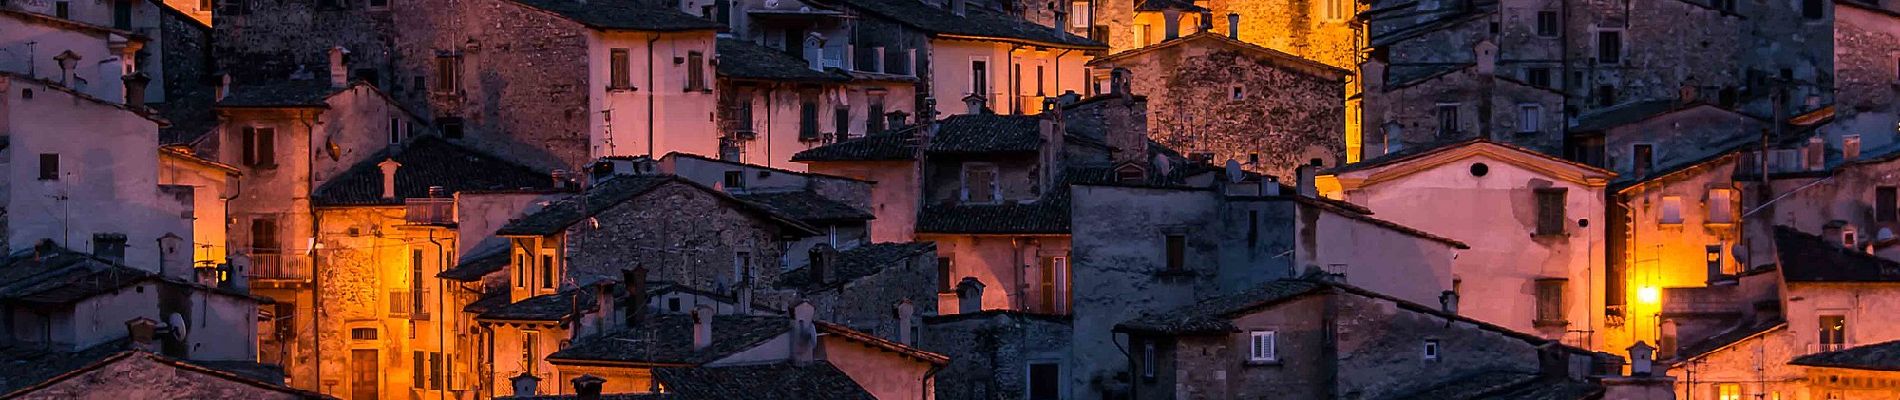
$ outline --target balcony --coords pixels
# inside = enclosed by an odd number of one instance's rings
[[[252,281],[285,281],[306,282],[310,280],[310,272],[306,259],[296,254],[283,254],[281,249],[271,249],[253,248],[244,249],[244,253],[249,255],[250,263],[247,275]]]
[[[426,290],[421,292],[403,291],[390,291],[387,303],[389,307],[388,317],[392,318],[425,321],[430,319],[423,301],[429,296]]]
[[[454,198],[410,198],[405,201],[405,223],[416,225],[452,226],[455,222],[454,205]]]

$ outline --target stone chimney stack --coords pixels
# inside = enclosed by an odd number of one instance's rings
[[[893,316],[896,320],[896,332],[894,336],[897,338],[898,342],[907,345],[911,345],[915,342],[912,335],[913,327],[913,319],[915,315],[915,305],[906,299],[900,301],[894,307],[893,312]]]
[[[1441,305],[1441,311],[1453,315],[1458,315],[1458,309],[1460,296],[1456,291],[1447,290],[1442,292],[1439,298]]]
[[[341,46],[332,46],[328,52],[328,56],[330,81],[332,88],[341,88],[348,85],[348,72],[344,60],[349,51]]]
[[[966,105],[966,113],[971,115],[986,114],[989,110],[986,105],[987,101],[983,94],[979,93],[972,93],[962,99]]]
[[[802,301],[792,307],[791,311],[792,317],[792,360],[795,365],[804,365],[815,359],[818,342],[815,321],[815,308],[811,303]]]
[[[393,158],[389,158],[378,164],[382,174],[382,198],[387,199],[394,199],[397,197],[396,188],[396,174],[401,164],[393,160]]]
[[[1199,13],[1199,17],[1196,33],[1205,32],[1212,32],[1214,24],[1213,15],[1211,10],[1204,10]]]
[[[584,374],[571,380],[577,400],[601,400],[602,387],[606,380],[602,378],[589,374]]]
[[[149,76],[141,72],[122,77],[124,88],[124,104],[135,110],[144,110],[147,90],[151,80]]]
[[[824,68],[823,58],[822,35],[815,32],[807,34],[805,38],[800,38],[802,58],[806,60],[808,69],[815,71],[822,71]]]
[[[1655,349],[1642,341],[1638,341],[1627,349],[1629,356],[1631,371],[1631,376],[1648,376],[1652,374],[1654,361],[1652,356]]]
[[[622,282],[626,287],[625,298],[623,302],[625,309],[623,313],[625,327],[637,326],[642,320],[647,310],[648,297],[646,280],[647,270],[642,266],[637,266],[630,270],[622,270]]]
[[[1479,41],[1474,47],[1474,58],[1477,73],[1481,75],[1490,75],[1495,73],[1498,58],[1497,53],[1497,45],[1487,39]]]
[[[1238,13],[1231,13],[1227,15],[1228,25],[1228,38],[1239,40],[1238,39],[1240,21]]]
[[[1164,31],[1165,33],[1164,40],[1172,40],[1180,37],[1180,26],[1181,12],[1173,8],[1163,9],[1164,25]]]
[[[985,285],[973,277],[965,277],[956,285],[956,294],[959,306],[958,313],[963,314],[974,313],[982,311],[982,294]]]
[[[610,328],[617,322],[618,311],[615,307],[618,299],[615,293],[613,282],[603,280],[596,285],[594,298],[596,303],[597,317],[596,333],[603,333],[614,330]]]
[[[520,374],[511,378],[511,384],[514,391],[514,396],[521,397],[536,396],[539,382],[539,378],[524,371]]]
[[[83,58],[69,50],[59,54],[54,57],[61,71],[59,83],[70,88],[75,86],[75,73],[78,62]]]
[[[158,324],[155,320],[144,317],[138,317],[125,322],[129,338],[133,349],[147,351],[152,351],[157,349],[156,338],[158,328]]]
[[[1318,197],[1315,180],[1318,166],[1310,164],[1301,165],[1296,169],[1298,194],[1307,197]]]
[[[692,343],[694,351],[703,350],[712,345],[713,339],[713,322],[716,312],[712,306],[703,304],[693,308],[691,314],[693,325],[692,336]]]

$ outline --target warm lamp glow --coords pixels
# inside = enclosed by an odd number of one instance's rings
[[[1660,293],[1658,288],[1654,287],[1641,287],[1637,293],[1639,301],[1646,303],[1657,303],[1660,299]]]

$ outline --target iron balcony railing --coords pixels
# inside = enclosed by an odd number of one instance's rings
[[[246,251],[250,260],[250,265],[247,271],[248,277],[254,280],[295,281],[306,281],[310,279],[310,272],[307,259],[300,254],[285,254],[282,249],[251,248]]]

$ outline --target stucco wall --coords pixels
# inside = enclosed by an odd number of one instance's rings
[[[833,336],[822,336],[821,343],[824,359],[838,368],[873,396],[880,399],[922,399],[934,393],[935,381],[926,382],[924,378],[931,368],[931,364],[916,359]]]
[[[1084,93],[1084,66],[1088,58],[1081,51],[1051,48],[1042,50],[1023,48],[1000,42],[933,39],[931,43],[929,93],[936,101],[936,109],[939,116],[965,114],[969,111],[962,99],[971,94],[972,60],[986,60],[987,90],[984,94],[989,109],[995,114],[1012,114],[1019,110],[1021,114],[1037,114],[1041,108],[1041,96],[1054,97],[1069,91]],[[1036,69],[1042,66],[1046,76],[1041,79],[1042,87],[1037,87]],[[1020,68],[1020,83],[1015,77],[1015,68]]]
[[[870,240],[874,242],[895,242],[908,241],[915,237],[914,230],[921,190],[920,175],[916,162],[904,161],[882,162],[825,162],[811,163],[810,171],[859,179],[875,182],[869,197],[869,209],[876,218],[870,224]]]

